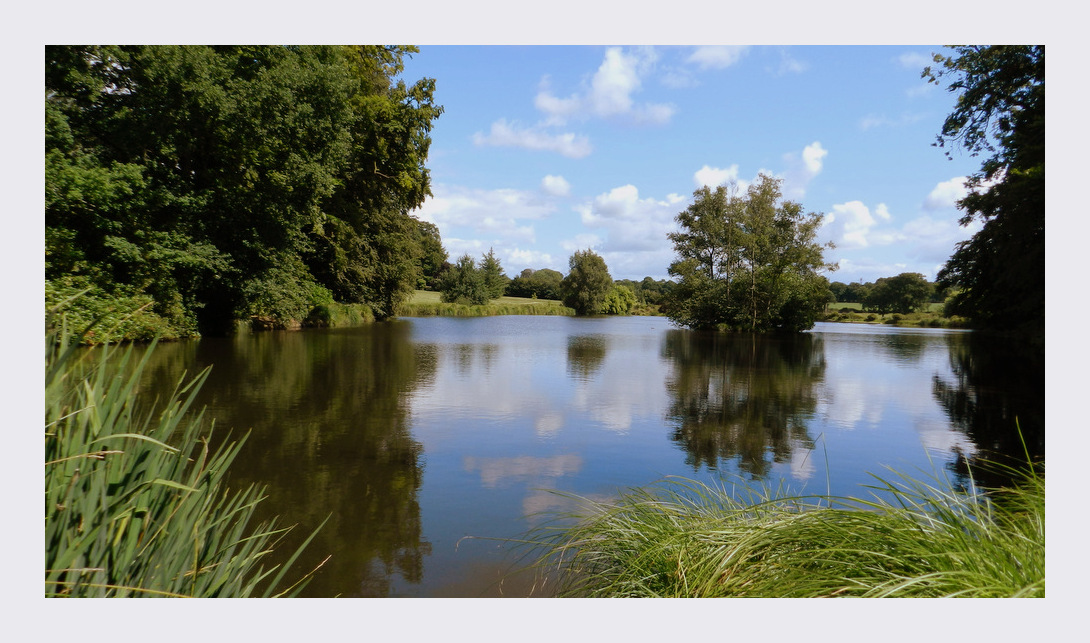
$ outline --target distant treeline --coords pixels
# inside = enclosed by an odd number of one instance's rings
[[[564,274],[558,271],[546,268],[536,270],[528,268],[507,283],[505,294],[506,296],[562,300],[561,285]],[[614,285],[629,289],[635,296],[636,302],[642,305],[659,305],[675,285],[674,282],[665,279],[656,281],[648,275],[641,282],[628,279],[614,280]]]

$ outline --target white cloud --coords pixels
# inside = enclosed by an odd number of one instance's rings
[[[563,267],[560,261],[555,260],[553,256],[549,253],[531,249],[514,248],[500,251],[501,261],[507,275],[511,277],[517,276],[524,268],[540,269],[545,268],[559,270]]]
[[[602,238],[598,235],[590,233],[580,233],[571,238],[561,241],[560,245],[565,250],[572,253],[578,250],[594,249],[602,244]],[[566,268],[561,272],[567,272]]]
[[[781,49],[780,54],[781,58],[778,73],[781,75],[802,73],[808,69],[809,65],[790,56],[786,49]]]
[[[532,222],[545,219],[555,211],[555,206],[538,192],[509,189],[485,190],[437,184],[432,187],[434,196],[428,198],[415,214],[421,220],[434,223],[439,227],[444,246],[452,258],[467,252],[474,255],[494,245],[500,254],[503,249],[510,250],[512,244],[533,244],[537,238]],[[484,240],[471,242],[463,240],[474,237]]]
[[[871,233],[877,222],[867,206],[860,201],[856,200],[845,203],[833,205],[832,212],[825,215],[823,223],[823,231],[835,243],[838,248],[843,250],[868,247],[875,243],[876,239],[872,238]],[[883,206],[879,206],[883,218],[889,220],[888,210]]]
[[[968,191],[965,185],[966,177],[962,176],[953,178],[936,185],[925,200],[923,206],[927,210],[935,210],[949,208],[956,208],[956,202],[967,195]]]
[[[739,167],[736,163],[727,168],[721,168],[705,165],[699,170],[695,172],[693,177],[695,185],[699,188],[705,186],[712,187],[712,188],[730,183],[731,181],[738,182]],[[743,191],[746,187],[740,187]]]
[[[884,115],[869,114],[861,119],[859,123],[860,130],[865,131],[880,127],[903,127],[918,122],[926,117],[926,114],[918,113],[905,113],[895,119]],[[909,90],[910,95],[914,90]]]
[[[606,261],[612,275],[616,278],[641,278],[661,270],[673,260],[672,246],[665,236],[676,228],[674,217],[685,205],[686,197],[676,194],[669,194],[664,199],[640,198],[637,187],[629,184],[612,189],[577,207],[583,225],[603,232],[595,249]]]
[[[931,55],[918,52],[906,52],[897,57],[897,61],[901,66],[909,69],[913,69],[921,71],[926,67],[934,64],[933,59]]]
[[[492,124],[489,134],[478,132],[473,135],[472,140],[477,145],[521,147],[526,149],[552,151],[570,158],[583,158],[591,153],[592,148],[587,138],[573,133],[549,134],[540,127],[520,128],[516,125],[510,124],[503,118]]]
[[[603,61],[582,93],[575,93],[564,99],[551,94],[548,77],[544,78],[534,102],[536,107],[546,114],[546,125],[560,125],[574,117],[586,118],[592,116],[602,118],[624,117],[641,123],[662,124],[670,121],[677,108],[670,104],[658,103],[637,104],[632,96],[641,89],[642,79],[654,66],[657,56],[652,48],[640,48],[626,52],[619,47],[611,47],[606,50]]]
[[[804,148],[801,154],[790,153],[783,156],[787,166],[785,177],[784,194],[790,198],[800,199],[804,196],[808,185],[823,169],[824,159],[828,154],[828,150],[824,149],[819,141],[815,141]]]
[[[541,184],[543,190],[548,194],[555,196],[569,196],[571,187],[570,183],[561,176],[547,175],[542,179]]]
[[[697,65],[702,69],[723,69],[736,63],[746,54],[748,46],[701,46],[696,48],[686,61]]]

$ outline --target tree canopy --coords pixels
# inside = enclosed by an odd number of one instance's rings
[[[418,51],[409,46],[50,46],[46,48],[46,293],[90,287],[101,297],[118,301],[130,296],[151,303],[151,311],[183,334],[223,328],[238,318],[267,317],[281,324],[302,318],[313,303],[332,299],[370,305],[379,318],[390,316],[414,288],[423,270],[426,235],[409,213],[431,193],[426,161],[431,127],[443,108],[433,103],[434,79],[422,79],[411,85],[399,79],[404,57]]]
[[[962,147],[972,155],[989,154],[978,171],[968,179],[969,194],[957,203],[964,212],[963,226],[978,218],[984,225],[969,241],[960,242],[938,276],[940,285],[959,287],[948,308],[953,313],[968,317],[980,328],[1037,332],[1044,332],[1045,124],[1045,46],[954,46],[952,56],[934,55],[936,66],[924,69],[923,76],[935,84],[949,79],[948,91],[958,94],[954,111],[946,119],[935,144],[943,147],[948,143]]]
[[[742,196],[735,185],[718,187],[713,190],[707,186],[695,191],[693,203],[675,217],[682,229],[669,235],[678,258],[669,266],[669,273],[679,280],[666,299],[666,313],[675,323],[693,328],[725,328],[735,330],[763,331],[776,330],[799,331],[812,327],[829,294],[827,280],[817,270],[834,268],[823,261],[823,247],[814,240],[823,215],[814,213],[804,214],[800,203],[782,200],[779,180],[762,173]]]
[[[925,276],[919,273],[902,273],[894,277],[886,278],[879,278],[867,292],[862,301],[866,310],[872,310],[881,314],[892,313],[908,313],[913,312],[925,306],[929,302],[934,291],[933,285],[928,282]]]
[[[564,305],[574,309],[577,315],[588,315],[600,313],[607,296],[613,291],[614,283],[603,258],[590,249],[575,252],[569,259],[569,273],[561,282],[561,292]]]

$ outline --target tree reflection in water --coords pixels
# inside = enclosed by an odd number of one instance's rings
[[[270,333],[160,345],[151,357],[147,390],[168,391],[183,368],[191,372],[214,363],[197,405],[208,405],[208,416],[216,418],[216,433],[222,440],[229,428],[235,438],[252,427],[252,433],[230,471],[231,487],[254,484],[267,486],[267,499],[259,505],[259,520],[278,514],[285,525],[299,525],[276,550],[286,555],[329,515],[329,520],[288,576],[299,576],[332,555],[304,591],[303,596],[388,596],[395,576],[419,584],[430,545],[423,540],[418,494],[422,478],[422,445],[412,438],[406,402],[409,392],[435,373],[436,356],[424,354],[435,347],[416,346],[408,340],[409,325],[393,323],[318,333]]]
[[[663,346],[663,355],[671,361],[672,371],[667,386],[671,400],[667,418],[675,427],[672,437],[687,453],[686,462],[696,470],[705,465],[710,469],[720,469],[724,461],[736,460],[739,468],[754,478],[766,478],[773,464],[788,461],[795,448],[813,449],[814,442],[807,429],[808,421],[813,418],[818,401],[816,386],[824,378],[825,362],[822,339],[810,334],[784,336],[683,331],[668,331]]]
[[[948,342],[952,381],[935,374],[932,384],[933,395],[949,417],[953,426],[967,435],[979,450],[974,456],[959,454],[953,469],[966,481],[970,470],[978,485],[999,486],[1010,483],[1009,475],[986,466],[986,461],[1016,466],[1025,464],[1027,451],[1032,461],[1043,459],[1045,452],[1045,383],[1043,346],[989,336],[981,333],[950,335]]]

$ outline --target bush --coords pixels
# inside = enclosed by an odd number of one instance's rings
[[[47,317],[54,311],[64,307],[67,323],[68,337],[58,337],[58,340],[88,344],[128,341],[149,341],[156,337],[167,340],[198,336],[195,321],[182,319],[172,321],[152,311],[155,301],[149,295],[143,294],[108,293],[98,286],[93,286],[88,278],[83,276],[70,276],[45,281],[45,304]]]

